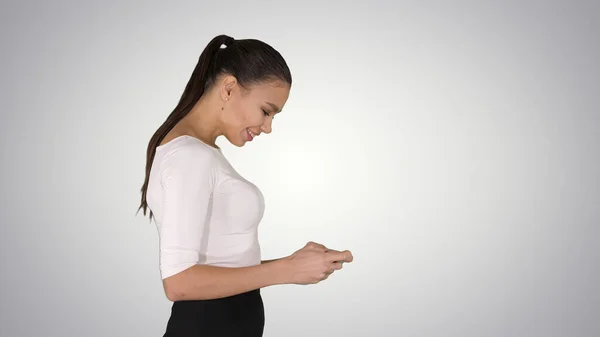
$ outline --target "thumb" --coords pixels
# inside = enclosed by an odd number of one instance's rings
[[[336,261],[341,262],[351,262],[353,261],[353,257],[351,252],[347,250],[343,251],[336,251],[330,250],[330,251],[326,253],[327,260],[332,262]]]

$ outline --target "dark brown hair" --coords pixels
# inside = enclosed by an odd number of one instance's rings
[[[188,114],[204,93],[209,90],[221,74],[229,74],[235,76],[240,86],[244,87],[270,80],[280,80],[292,85],[292,79],[290,71],[283,57],[271,46],[259,40],[253,39],[236,40],[228,35],[220,35],[213,38],[203,50],[188,82],[177,105],[164,122],[156,131],[150,139],[147,149],[146,159],[145,178],[141,191],[141,203],[137,211],[142,210],[145,216],[149,207],[146,198],[150,172],[157,147],[172,128]],[[150,209],[150,221],[154,217]]]

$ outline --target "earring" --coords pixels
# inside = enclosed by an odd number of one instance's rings
[[[229,97],[227,97],[226,96],[225,101],[228,101]],[[221,110],[224,110],[224,106],[223,107],[222,105]]]

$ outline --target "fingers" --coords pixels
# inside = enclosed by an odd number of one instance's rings
[[[324,270],[314,282],[319,282],[327,279],[336,271],[342,269],[343,263],[346,262],[353,262],[353,256],[351,252],[347,250],[341,251],[330,249],[323,245],[319,243],[313,241],[309,241],[304,248],[305,251],[310,251],[318,254],[316,256],[322,256],[324,263],[325,261]]]
[[[322,274],[321,279],[323,280],[327,279],[330,275],[334,273],[335,269],[330,269],[328,270]]]
[[[343,263],[344,262],[337,261],[333,261],[329,266],[326,271],[325,271],[321,274],[318,282],[324,281],[325,280],[329,278],[334,272],[339,270],[342,269]],[[336,253],[342,254],[346,254],[346,252],[338,252]]]
[[[335,251],[331,250],[326,253],[326,259],[331,262],[351,262],[353,261],[353,257],[350,251],[347,250],[343,251]]]
[[[336,270],[338,270],[342,269],[343,265],[343,264],[344,263],[340,262],[337,261],[333,263],[332,266],[333,269],[332,272]]]
[[[321,277],[321,280],[325,280],[334,273],[334,272],[339,270],[342,269],[342,263],[340,262],[333,262],[330,269],[323,273]]]
[[[321,276],[321,280],[323,281],[329,278],[334,272],[339,270],[342,269],[343,263],[344,262],[335,261],[333,262],[332,262],[330,266]],[[344,252],[338,252],[338,256],[340,254],[347,254]]]

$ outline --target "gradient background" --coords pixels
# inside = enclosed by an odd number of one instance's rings
[[[1,230],[0,336],[6,337],[35,336],[162,336],[170,311],[159,278],[156,227],[136,212],[143,178],[147,140],[175,105],[203,48],[213,36],[223,33],[238,38],[258,38],[276,47],[288,61],[295,79],[292,93],[284,112],[275,119],[274,132],[243,148],[234,148],[222,138],[219,144],[235,167],[264,191],[268,208],[260,230],[264,259],[287,256],[311,239],[337,249],[352,249],[356,260],[324,282],[313,286],[281,286],[263,289],[267,317],[265,336],[330,336],[591,337],[600,335],[600,38],[600,4],[596,1],[476,1],[432,2],[264,1],[252,4],[241,1],[175,1],[167,2],[99,1],[12,1],[2,1],[0,24],[2,28],[0,214]]]

